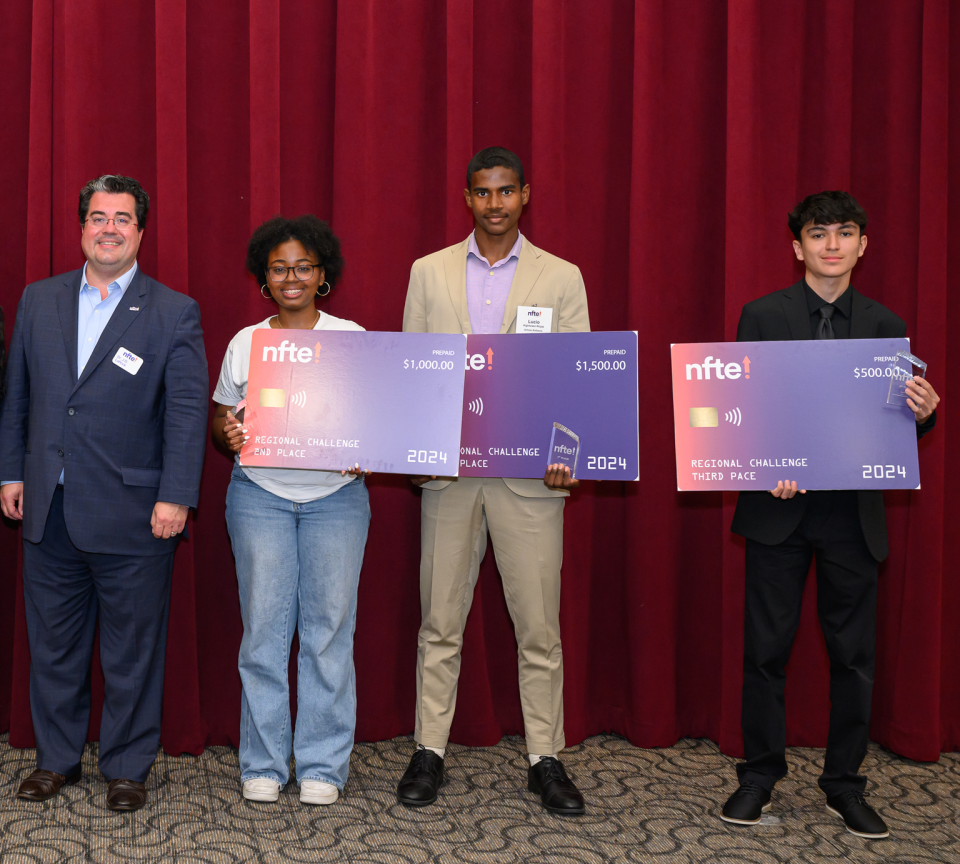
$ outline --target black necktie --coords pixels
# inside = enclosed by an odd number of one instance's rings
[[[835,334],[832,326],[831,319],[836,309],[835,305],[828,304],[824,304],[818,310],[821,317],[816,333],[816,339],[835,339]]]

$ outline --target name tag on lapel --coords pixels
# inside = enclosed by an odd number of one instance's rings
[[[136,375],[143,363],[143,359],[134,354],[121,346],[114,356],[112,362],[131,375]]]
[[[552,329],[552,321],[553,307],[517,306],[517,333],[549,333]]]

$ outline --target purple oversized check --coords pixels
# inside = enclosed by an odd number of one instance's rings
[[[676,344],[671,346],[678,489],[682,491],[705,490],[770,490],[780,481],[795,480],[800,488],[810,490],[920,488],[915,416],[905,403],[887,404],[887,396],[898,350],[910,350],[907,338],[890,339]]]
[[[466,337],[462,335],[369,332],[257,329],[253,335],[244,421],[250,437],[241,452],[241,464],[251,466],[340,470],[356,464],[367,470],[398,473],[456,475],[457,469],[463,396]]]
[[[635,331],[611,332],[468,335],[466,364],[459,476],[527,478],[542,478],[549,463],[567,464],[577,479],[637,480],[639,476],[637,335]]]

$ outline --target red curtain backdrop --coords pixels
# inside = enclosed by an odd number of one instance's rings
[[[644,747],[670,745],[682,736],[710,736],[728,753],[739,754],[744,545],[728,531],[735,496],[676,492],[668,350],[670,342],[732,340],[742,303],[800,278],[784,216],[802,195],[824,189],[850,189],[870,214],[869,249],[855,272],[854,285],[901,314],[944,402],[936,430],[919,445],[923,490],[888,495],[891,556],[881,569],[873,738],[907,757],[928,760],[960,746],[960,517],[946,490],[960,486],[959,432],[951,424],[951,381],[960,381],[960,353],[946,349],[960,327],[960,250],[960,12],[946,0],[634,0],[349,0],[139,0],[5,0],[0,6],[4,194],[0,215],[0,300],[11,323],[25,283],[81,266],[76,200],[82,183],[104,172],[135,175],[153,197],[140,266],[201,304],[212,388],[230,337],[271,310],[243,269],[245,244],[253,226],[271,215],[313,212],[331,221],[342,241],[348,269],[324,309],[374,330],[398,330],[412,260],[465,237],[472,225],[461,196],[467,159],[484,145],[503,144],[522,156],[533,191],[521,228],[533,242],[581,266],[595,329],[638,329],[641,342],[641,475],[639,483],[586,483],[567,503],[562,616],[567,741],[612,729]],[[175,563],[162,741],[173,754],[238,740],[240,685],[235,665],[241,631],[234,566],[223,517],[230,462],[208,445],[200,505]],[[357,631],[358,739],[380,739],[412,731],[418,602],[419,497],[403,476],[371,479],[373,519],[361,582]],[[468,628],[453,740],[481,746],[522,729],[513,635],[495,566],[487,556]],[[7,523],[0,530],[0,723],[16,747],[33,745],[17,529]],[[828,670],[811,581],[789,671],[788,730],[790,744],[823,746],[828,728]]]

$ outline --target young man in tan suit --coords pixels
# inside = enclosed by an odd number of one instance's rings
[[[443,779],[443,757],[455,708],[463,634],[489,530],[518,644],[520,689],[530,767],[527,784],[549,811],[562,815],[583,814],[584,800],[556,757],[564,745],[559,611],[564,499],[576,484],[566,467],[551,465],[542,480],[498,478],[411,478],[422,489],[420,582],[422,621],[418,642],[417,697],[415,736],[418,746],[398,787],[398,801],[414,807],[434,803]],[[586,291],[578,268],[537,248],[519,234],[518,221],[531,192],[518,157],[504,148],[490,147],[475,155],[467,168],[466,202],[474,214],[475,230],[465,241],[414,262],[403,315],[404,332],[471,333],[516,333],[517,305],[533,305],[552,310],[552,332],[589,331]]]

